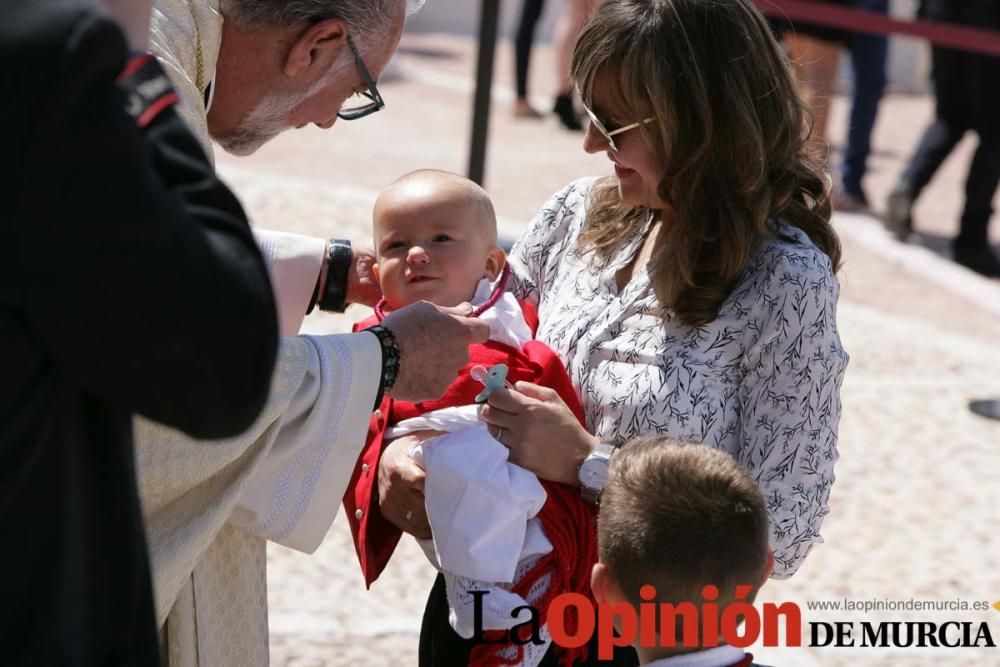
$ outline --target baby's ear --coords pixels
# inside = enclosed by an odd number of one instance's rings
[[[371,267],[371,271],[377,283],[381,286],[381,282],[379,265],[375,262]]]
[[[504,250],[497,245],[489,250],[486,261],[484,273],[487,278],[492,281],[498,277],[506,262],[506,256]]]

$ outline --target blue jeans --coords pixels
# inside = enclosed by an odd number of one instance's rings
[[[886,85],[886,65],[888,49],[888,40],[886,36],[859,32],[851,35],[848,45],[853,72],[854,84],[846,149],[841,169],[842,182],[845,193],[856,195],[862,195],[861,182],[866,170],[866,164],[871,148],[871,136],[877,115],[879,103]],[[853,0],[852,8],[879,12],[884,14],[888,12],[888,0]]]

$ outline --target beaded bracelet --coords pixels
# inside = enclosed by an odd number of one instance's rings
[[[398,376],[400,365],[400,353],[396,339],[392,331],[383,325],[376,325],[363,330],[375,334],[379,341],[382,353],[382,370],[376,405],[380,403],[383,395],[392,388]]]

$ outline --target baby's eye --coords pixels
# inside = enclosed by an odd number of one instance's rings
[[[388,251],[403,248],[405,244],[401,241],[395,241],[387,243],[383,247],[384,251]]]
[[[452,240],[450,236],[446,234],[437,234],[433,239],[434,242],[446,242]]]

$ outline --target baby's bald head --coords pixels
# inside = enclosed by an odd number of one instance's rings
[[[389,306],[399,308],[421,299],[449,307],[471,299],[481,278],[496,279],[505,261],[503,250],[497,246],[497,224],[494,208],[486,192],[471,180],[449,172],[426,169],[409,173],[392,183],[379,196],[374,207],[374,237],[377,258],[376,273]]]
[[[378,248],[379,222],[385,215],[394,216],[415,213],[419,215],[433,215],[436,211],[457,217],[470,225],[480,224],[482,229],[470,229],[471,233],[480,234],[490,247],[497,244],[497,225],[495,211],[491,201],[483,188],[469,179],[450,172],[432,169],[423,169],[408,173],[396,180],[380,193],[375,205],[374,214],[376,248]]]

